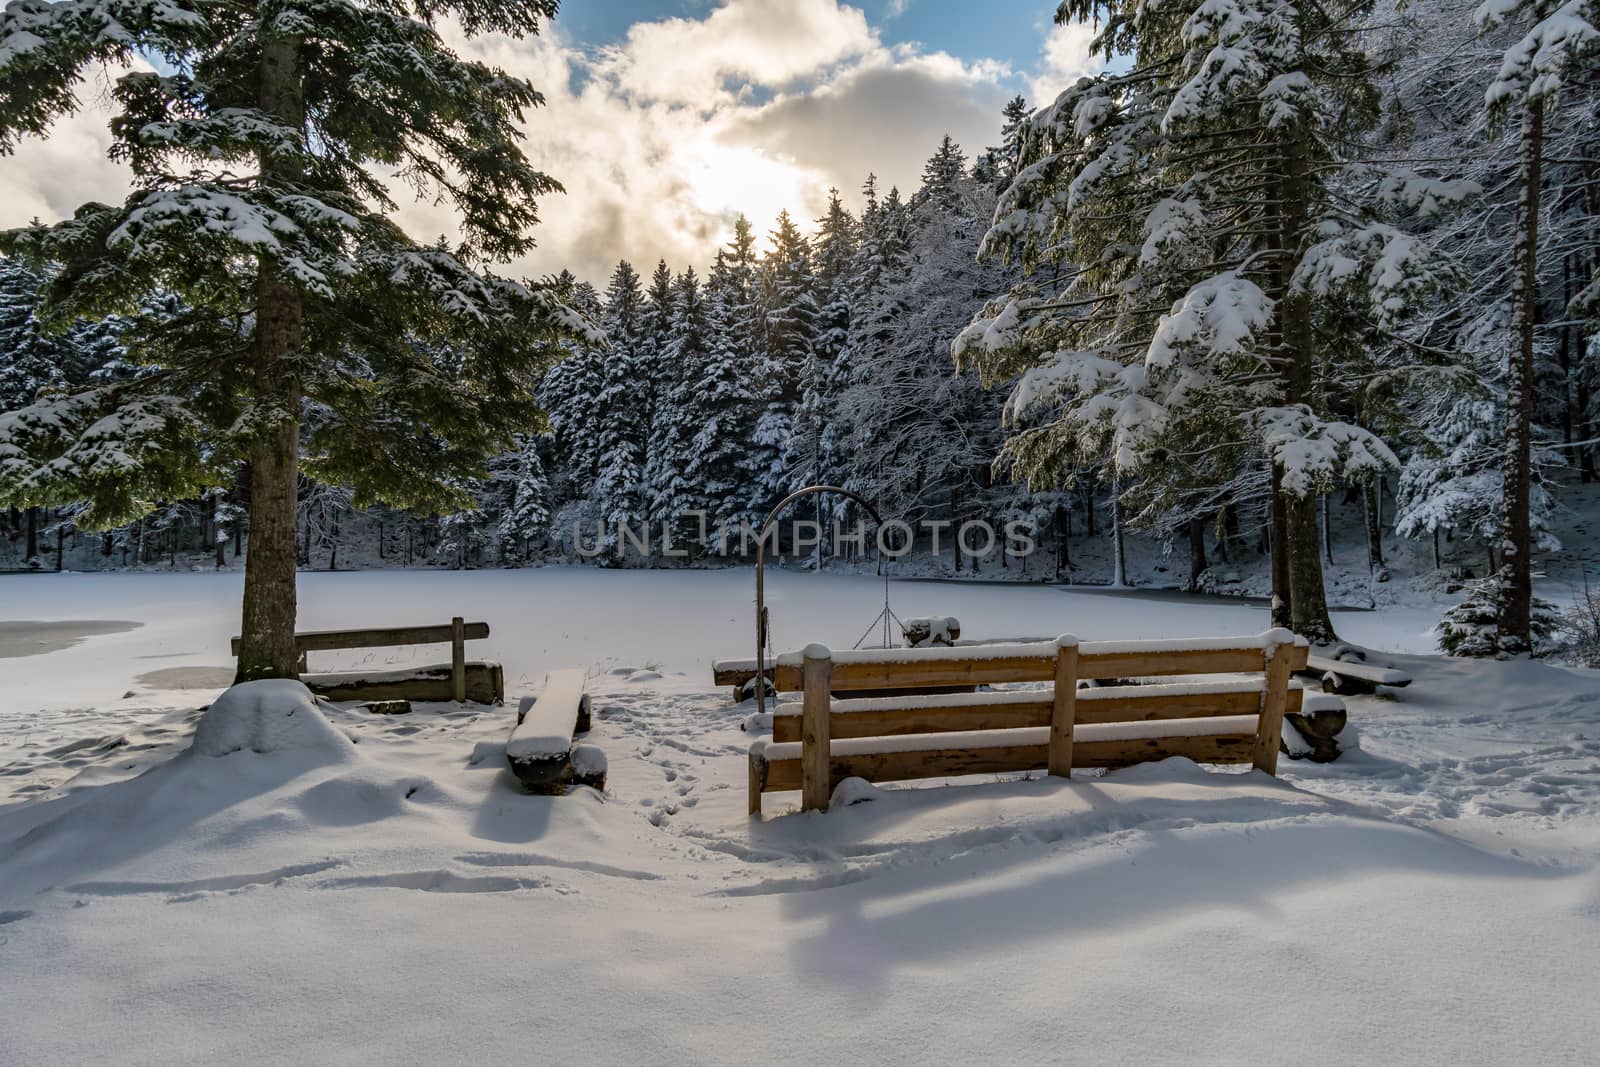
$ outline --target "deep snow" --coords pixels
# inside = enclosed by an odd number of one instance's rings
[[[1349,700],[1358,747],[1330,766],[1283,761],[1284,778],[1207,772],[1177,759],[1100,777],[915,788],[850,787],[827,815],[794,815],[790,796],[769,796],[764,820],[744,816],[744,707],[710,683],[711,658],[749,655],[750,573],[551,570],[305,575],[301,623],[308,628],[487,618],[494,636],[469,648],[507,664],[507,706],[421,705],[408,717],[302,704],[292,685],[267,684],[300,721],[287,735],[235,691],[193,730],[214,689],[162,690],[134,681],[155,671],[223,665],[236,618],[237,575],[33,576],[0,582],[0,617],[140,620],[144,625],[0,667],[0,1060],[19,1063],[568,1060],[597,1063],[900,1062],[1593,1062],[1600,1038],[1593,1002],[1600,931],[1600,675],[1531,663],[1471,663],[1424,656],[1431,611],[1343,614],[1344,636],[1393,651],[1417,683],[1389,696]],[[973,638],[1072,632],[1087,640],[1259,633],[1266,620],[1250,605],[1037,588],[896,583],[896,613],[956,615]],[[548,798],[522,794],[505,768],[504,745],[518,699],[562,666],[588,666],[609,790]],[[848,646],[882,605],[882,586],[866,578],[781,574],[768,583],[778,647]],[[441,649],[312,654],[312,668],[437,661]]]

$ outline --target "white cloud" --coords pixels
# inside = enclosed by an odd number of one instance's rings
[[[859,9],[840,5],[836,0],[731,0],[700,19],[677,18],[633,24],[623,45],[606,51],[596,68],[600,74],[614,78],[621,91],[654,101],[681,104],[703,110],[733,102],[737,93],[726,84],[733,79],[776,88],[878,47],[876,35]]]
[[[1036,107],[1051,103],[1060,93],[1082,77],[1093,75],[1103,68],[1103,61],[1099,55],[1090,55],[1089,46],[1099,31],[1087,22],[1071,22],[1052,26],[1046,38],[1042,53],[1039,72],[1030,80],[1030,97]]]
[[[525,122],[527,155],[568,190],[542,199],[537,249],[511,270],[538,274],[567,267],[599,283],[624,256],[643,269],[664,257],[675,268],[706,265],[730,234],[734,215],[743,211],[763,233],[784,208],[808,222],[821,213],[830,184],[840,187],[852,202],[867,172],[877,172],[883,185],[916,186],[923,162],[947,131],[972,155],[997,139],[1008,68],[995,62],[965,63],[948,55],[885,46],[859,10],[832,0],[730,0],[697,17],[636,24],[618,47],[587,54],[562,35],[559,21],[539,37],[520,40],[494,36],[469,41],[447,31],[452,47],[530,80],[545,93],[549,106],[532,111]],[[105,159],[107,110],[92,105],[0,165],[0,226],[64,217],[85,198],[120,199],[128,174]],[[399,188],[399,222],[419,240],[453,232],[456,223],[448,205],[418,200]]]
[[[120,203],[127,193],[132,171],[106,158],[112,140],[108,125],[111,113],[107,93],[111,79],[124,72],[120,69],[105,77],[96,72],[79,89],[80,110],[56,123],[47,138],[22,140],[13,156],[0,157],[0,227],[23,226],[37,218],[47,222],[69,217],[79,206],[88,201]]]

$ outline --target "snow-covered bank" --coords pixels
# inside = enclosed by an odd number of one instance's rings
[[[859,790],[871,800],[818,815],[744,815],[745,708],[711,685],[707,660],[748,643],[749,575],[544,570],[515,573],[340,575],[306,582],[303,626],[430,620],[460,612],[492,622],[491,655],[506,659],[509,707],[422,705],[405,717],[290,703],[304,719],[287,738],[249,716],[196,712],[215,692],[153,690],[132,680],[153,670],[223,662],[235,590],[220,576],[27,578],[60,591],[29,604],[29,615],[142,619],[144,627],[7,663],[5,701],[0,713],[0,982],[6,1062],[419,1062],[569,1058],[593,1063],[904,1062],[1589,1062],[1600,1036],[1590,1000],[1600,935],[1600,675],[1551,667],[1400,656],[1417,683],[1391,695],[1349,701],[1360,747],[1326,767],[1283,761],[1284,779],[1206,772],[1176,759],[1102,777]],[[892,590],[900,614],[957,614],[972,635],[1072,631],[1103,638],[1260,631],[1260,608],[1029,588],[905,584]],[[522,794],[506,769],[503,746],[516,702],[551,666],[588,665],[609,787],[556,799]],[[882,586],[869,580],[781,574],[773,585],[777,641],[850,643],[881,605]],[[1394,613],[1342,617],[1349,636],[1409,649],[1411,620]]]

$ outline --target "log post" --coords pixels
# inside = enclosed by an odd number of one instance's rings
[[[802,810],[827,810],[831,797],[830,765],[831,761],[831,651],[821,643],[806,646],[803,655],[802,762]]]
[[[1291,640],[1276,644],[1266,662],[1266,686],[1261,702],[1253,763],[1254,768],[1275,776],[1280,745],[1294,645]]]
[[[765,767],[765,759],[752,753],[749,758],[748,776],[748,814],[752,816],[759,816],[761,812],[764,771]]]
[[[464,648],[465,626],[463,617],[454,617],[451,622],[452,638],[452,681],[453,701],[465,702],[466,688],[465,653]]]
[[[1064,634],[1057,638],[1052,712],[1048,754],[1048,774],[1069,779],[1071,775],[1078,657],[1078,640],[1074,635]]]

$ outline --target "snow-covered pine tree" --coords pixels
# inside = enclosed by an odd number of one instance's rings
[[[1505,386],[1506,414],[1500,565],[1495,590],[1498,652],[1533,652],[1535,640],[1532,556],[1535,545],[1532,515],[1536,325],[1539,317],[1539,240],[1546,112],[1556,104],[1566,82],[1579,79],[1600,43],[1596,6],[1589,0],[1486,0],[1476,13],[1479,22],[1494,28],[1514,19],[1526,32],[1504,51],[1500,68],[1485,91],[1485,102],[1492,118],[1518,114],[1517,212],[1511,279],[1511,342]]]
[[[765,400],[752,443],[752,509],[761,514],[785,496],[792,481],[786,460],[804,376],[815,352],[819,314],[810,244],[786,211],[782,211],[770,236],[771,248],[762,263],[764,326],[764,342],[757,381]]]
[[[988,307],[956,341],[957,356],[978,362],[991,382],[1022,374],[1011,400],[1012,417],[1046,410],[1053,417],[1010,438],[1005,457],[1034,484],[1053,485],[1095,459],[1109,459],[1120,473],[1146,476],[1169,468],[1169,459],[1244,441],[1273,474],[1274,620],[1320,643],[1334,638],[1323,589],[1316,498],[1338,480],[1367,478],[1395,461],[1387,446],[1359,426],[1331,416],[1316,354],[1325,346],[1345,347],[1350,329],[1391,328],[1436,278],[1417,241],[1383,219],[1371,191],[1348,181],[1355,134],[1377,118],[1371,57],[1359,47],[1371,4],[1297,0],[1188,0],[1152,5],[1134,0],[1069,0],[1058,8],[1059,21],[1101,19],[1095,50],[1106,58],[1132,57],[1130,68],[1081,81],[1027,120],[1023,169],[1002,195],[985,249],[1014,257],[1033,273],[1028,282]]]
[[[121,336],[126,324],[120,316],[76,321],[64,333],[46,330],[37,318],[48,280],[17,257],[0,257],[0,413],[29,405],[44,391],[59,394],[91,382],[126,377]]]
[[[837,189],[831,189],[827,212],[819,221],[814,239],[816,298],[820,308],[816,322],[815,341],[801,375],[800,397],[789,439],[786,458],[790,491],[807,485],[837,482],[841,472],[841,450],[835,407],[846,371],[841,361],[847,343],[850,318],[850,274],[856,246],[856,221],[843,205]],[[814,497],[819,520],[825,517],[824,508],[839,506],[840,502]]]
[[[560,473],[564,483],[554,489],[562,499],[588,496],[597,478],[599,440],[604,424],[599,415],[599,399],[603,388],[607,348],[580,336],[562,340],[560,360],[545,374],[536,393],[541,407],[547,412],[555,439],[555,452],[562,457]],[[602,303],[594,287],[564,271],[556,280],[563,301],[588,320],[598,322],[603,318]]]
[[[0,421],[0,492],[9,503],[87,501],[86,523],[124,522],[153,500],[190,498],[231,478],[236,461],[251,461],[251,520],[237,677],[295,677],[295,496],[303,399],[333,412],[307,446],[315,478],[354,487],[358,500],[448,506],[464,503],[451,476],[475,467],[539,417],[530,390],[558,331],[586,325],[545,291],[495,277],[483,265],[527,250],[537,196],[559,188],[522,156],[517,122],[543,99],[528,82],[450,51],[433,24],[448,17],[466,34],[531,35],[555,10],[555,0],[446,0],[442,3],[265,0],[224,6],[188,0],[69,0],[11,3],[0,17],[0,152],[77,108],[76,86],[85,68],[159,55],[162,69],[133,71],[116,79],[112,155],[130,166],[134,185],[123,205],[86,204],[68,221],[0,234],[0,251],[62,266],[49,285],[43,318],[49,326],[119,312],[129,316],[129,356],[152,372],[13,413]],[[392,167],[457,210],[462,238],[454,250],[415,244],[386,215],[394,206],[376,167]],[[182,312],[155,327],[140,298],[164,290],[182,299]],[[418,338],[454,345],[463,356],[445,369]]]
[[[61,346],[56,340],[42,335],[35,313],[40,298],[41,278],[22,259],[0,257],[0,413],[31,404],[41,391],[64,388],[66,380],[61,364]]]
[[[695,460],[687,471],[693,488],[689,495],[707,509],[711,526],[736,530],[741,522],[753,525],[766,515],[758,510],[751,487],[760,458],[750,446],[766,397],[755,375],[761,311],[752,228],[743,215],[736,219],[734,237],[725,250],[719,250],[706,285],[708,347],[696,407],[699,423],[690,448]]]
[[[648,395],[652,384],[641,375],[636,359],[645,346],[645,302],[638,275],[628,262],[622,260],[615,269],[605,293],[603,325],[609,342],[596,414],[598,422],[597,469],[592,495],[605,530],[600,541],[606,551],[598,558],[603,562],[616,562],[619,533],[622,528],[638,529],[645,516],[642,479],[648,436]]]
[[[667,331],[659,363],[660,369],[645,482],[649,489],[649,518],[655,526],[670,531],[674,552],[683,550],[691,535],[698,535],[698,529],[685,526],[683,515],[692,510],[713,511],[718,502],[705,497],[695,467],[702,461],[695,448],[695,439],[702,426],[711,338],[705,296],[694,270],[690,267],[672,283]]]
[[[1002,143],[993,150],[997,157],[996,180],[996,191],[1002,193],[1019,172],[1023,155],[1023,141],[1029,109],[1024,97],[1020,94],[1010,100],[1003,109]]]
[[[885,517],[946,519],[954,523],[944,543],[949,545],[964,518],[996,519],[1002,503],[986,499],[989,461],[998,445],[1000,398],[984,389],[976,376],[955,374],[947,342],[989,294],[1006,288],[1012,273],[998,262],[978,263],[976,251],[994,202],[992,185],[968,176],[961,148],[945,136],[925,168],[925,180],[904,209],[892,195],[873,222],[887,231],[863,237],[874,246],[863,273],[876,276],[876,294],[867,298],[852,382],[839,404],[844,422],[851,430],[852,484],[878,503]]]
[[[527,434],[521,436],[516,449],[501,456],[491,467],[491,476],[496,489],[495,512],[501,562],[524,562],[548,532],[552,498],[542,453],[548,442],[546,435]]]

